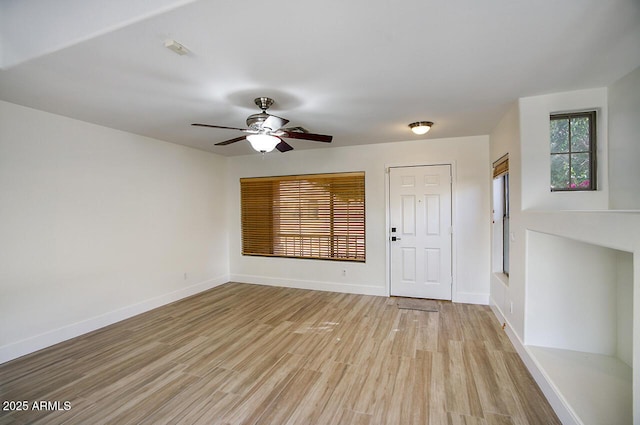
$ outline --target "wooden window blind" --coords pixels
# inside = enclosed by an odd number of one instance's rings
[[[493,163],[493,177],[494,179],[500,176],[509,172],[509,163],[508,154],[503,156]]]
[[[365,262],[365,172],[341,173],[251,178],[240,178],[241,193],[242,253],[246,255],[271,256],[352,261]]]

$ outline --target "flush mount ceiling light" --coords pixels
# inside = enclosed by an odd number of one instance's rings
[[[246,136],[246,138],[249,142],[253,148],[255,150],[262,153],[271,152],[281,140],[278,137],[266,134],[255,134]]]
[[[415,134],[420,135],[426,134],[430,129],[433,124],[433,122],[425,121],[420,121],[409,124],[409,127]]]

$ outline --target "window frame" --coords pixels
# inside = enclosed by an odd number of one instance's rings
[[[507,153],[501,157],[492,164],[494,208],[498,207],[501,211],[499,216],[496,216],[496,209],[493,210],[494,219],[492,224],[496,227],[496,221],[500,221],[500,241],[493,239],[493,255],[501,255],[499,266],[494,260],[494,273],[503,273],[508,279],[510,270],[510,208],[509,165],[509,154]],[[500,204],[496,206],[495,199],[499,198]],[[493,238],[497,236],[494,229]],[[495,182],[500,182],[497,188]]]
[[[551,179],[549,186],[551,192],[566,192],[597,191],[597,128],[596,124],[597,114],[595,110],[588,110],[590,111],[570,112],[559,113],[550,115],[549,123],[555,120],[569,119],[569,129],[571,129],[571,120],[577,118],[589,118],[589,149],[586,151],[572,151],[571,144],[571,132],[569,136],[567,151],[559,152],[551,152],[551,140],[549,140],[550,157],[549,170],[550,180],[552,169],[553,157],[559,155],[568,155],[569,163],[569,174],[568,178],[570,186],[572,177],[571,172],[572,155],[588,153],[589,161],[589,185],[585,186],[554,188],[551,184]],[[551,134],[551,126],[548,133]]]
[[[365,171],[351,172],[240,178],[241,228],[242,255],[255,256],[312,259],[335,261],[366,262],[366,226]]]
[[[502,272],[507,276],[509,276],[510,268],[510,258],[509,254],[510,244],[510,201],[509,178],[509,174],[508,169],[502,176],[502,193],[503,197],[502,201],[503,213],[502,222],[503,244]]]

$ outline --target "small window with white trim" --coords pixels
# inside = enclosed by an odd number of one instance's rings
[[[589,191],[596,190],[596,111],[556,114],[550,116],[550,169],[551,191]]]

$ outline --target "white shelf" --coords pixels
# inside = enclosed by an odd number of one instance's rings
[[[632,412],[632,368],[616,357],[568,350],[533,346],[525,346],[530,354],[547,375],[575,413],[585,425],[598,425],[602,424],[613,425],[627,425],[633,423]]]

